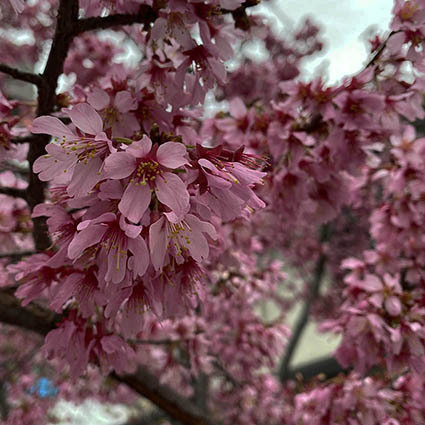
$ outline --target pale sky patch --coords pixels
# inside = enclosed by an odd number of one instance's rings
[[[388,30],[394,0],[272,0],[264,4],[267,15],[275,13],[279,18],[277,26],[283,32],[292,30],[306,16],[310,17],[315,23],[320,24],[323,31],[322,36],[326,45],[325,51],[316,57],[307,67],[307,74],[309,77],[316,67],[327,68],[330,83],[340,79],[345,75],[350,75],[360,70],[365,63],[367,58],[364,36],[365,31],[373,26],[381,34]],[[324,61],[328,61],[328,66],[319,66]]]

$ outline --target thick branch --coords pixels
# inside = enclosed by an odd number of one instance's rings
[[[53,312],[40,307],[33,303],[24,308],[21,305],[19,300],[13,295],[15,288],[5,289],[0,290],[0,321],[7,324],[20,327],[25,329],[42,335],[46,335],[50,331],[56,327],[56,323],[60,322],[61,316]]]
[[[20,137],[16,137],[11,139],[10,141],[15,144],[20,144],[36,142],[38,138],[38,136],[34,135],[31,134],[31,135]]]
[[[13,197],[18,198],[26,199],[26,190],[22,189],[6,187],[0,187],[0,194],[2,194]]]
[[[56,92],[58,77],[62,74],[65,60],[74,36],[73,28],[78,18],[78,0],[61,0],[59,6],[56,27],[49,56],[42,77],[46,83],[39,87],[38,96],[38,101],[37,116],[47,115],[53,112],[56,102]],[[33,164],[37,158],[45,154],[45,148],[51,137],[47,135],[36,135],[34,138],[34,143],[30,143],[27,158],[29,162],[31,171],[29,177],[29,182],[27,190],[27,198],[29,206],[31,210],[38,204],[44,202],[45,198],[45,183],[41,182],[38,177],[32,170]],[[33,236],[36,248],[40,251],[48,248],[51,244],[44,218],[38,217],[33,219]]]
[[[157,378],[146,369],[141,366],[135,374],[120,376],[114,373],[110,376],[118,381],[126,384],[139,394],[145,397],[160,408],[169,416],[188,425],[213,425],[213,422],[202,414],[194,405],[170,388],[159,383]],[[2,289],[0,292],[0,321],[12,325],[18,326],[31,331],[44,335],[56,328],[56,323],[60,322],[62,316],[31,303],[25,308],[21,306],[19,301],[13,295],[13,291]]]
[[[35,85],[39,87],[43,85],[44,83],[42,76],[28,72],[21,71],[4,64],[0,64],[0,72],[4,73],[18,80],[30,83]]]
[[[159,383],[158,379],[145,368],[139,368],[135,374],[120,376],[114,373],[110,375],[117,380],[126,384],[135,391],[148,399],[174,419],[188,425],[212,425],[213,423],[210,419],[205,416],[191,403],[169,387]]]

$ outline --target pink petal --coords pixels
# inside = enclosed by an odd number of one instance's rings
[[[70,259],[74,259],[80,256],[86,248],[96,244],[101,240],[107,229],[107,226],[97,225],[92,225],[83,230],[75,235],[68,248],[68,256]]]
[[[241,119],[245,117],[247,113],[247,110],[245,104],[239,97],[232,99],[229,103],[229,109],[231,116],[237,119]]]
[[[69,195],[75,197],[82,197],[88,194],[93,188],[102,178],[100,171],[102,164],[102,160],[99,158],[90,159],[86,165],[84,162],[79,162],[75,167],[72,179],[70,184],[67,190]]]
[[[392,316],[397,316],[401,314],[402,308],[400,300],[396,297],[395,296],[391,296],[387,298],[386,299],[384,303],[386,311]]]
[[[122,282],[125,276],[127,267],[127,251],[123,252],[118,249],[110,249],[108,256],[108,269],[105,277],[105,281],[114,283],[114,284]]]
[[[148,138],[145,134],[139,141],[136,141],[132,143],[126,151],[136,158],[142,158],[147,156],[151,150],[152,146],[152,142],[149,137]]]
[[[72,140],[79,138],[64,124],[58,118],[49,116],[42,116],[34,119],[31,129],[32,133],[37,134],[47,134],[62,139],[64,135]]]
[[[100,116],[93,107],[86,103],[81,103],[74,106],[71,111],[65,111],[71,119],[74,125],[85,133],[92,135],[96,135],[103,131],[103,122]]]
[[[172,173],[166,172],[156,177],[156,194],[159,201],[169,207],[178,217],[182,218],[189,211],[189,194],[183,181],[176,175]]]
[[[141,236],[134,239],[129,239],[128,244],[129,250],[134,254],[129,260],[129,267],[133,272],[134,275],[140,277],[144,275],[148,267],[150,260],[148,249],[145,241]]]
[[[126,152],[118,152],[114,153],[107,157],[105,161],[104,172],[106,178],[115,179],[121,179],[127,177],[135,170],[136,166],[136,161],[133,155]]]
[[[129,92],[125,91],[121,91],[116,94],[114,101],[114,104],[120,113],[127,113],[128,111],[136,109],[137,105],[136,99],[133,98]]]
[[[93,90],[87,97],[87,100],[90,105],[97,110],[100,110],[104,109],[108,106],[110,102],[110,98],[108,94],[103,90],[100,89],[96,87]]]
[[[167,142],[159,146],[157,153],[157,157],[158,161],[162,166],[173,169],[177,168],[183,165],[189,163],[186,157],[187,153],[186,147],[181,143],[171,142]]]
[[[151,256],[151,260],[155,270],[159,270],[163,268],[166,251],[168,245],[168,241],[167,234],[165,229],[164,222],[165,218],[163,216],[150,226],[149,235],[149,245]]]
[[[147,185],[137,185],[134,183],[130,183],[127,187],[119,204],[118,207],[120,211],[126,218],[134,223],[138,223],[149,206],[151,200],[151,196],[150,187]]]

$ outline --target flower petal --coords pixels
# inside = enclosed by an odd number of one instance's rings
[[[136,161],[133,155],[126,152],[116,152],[107,157],[105,161],[104,172],[106,178],[115,179],[121,179],[127,177],[135,170],[136,166]]]
[[[172,173],[166,172],[156,177],[156,194],[159,201],[169,207],[178,217],[183,218],[188,211],[190,206],[189,203],[189,194],[183,181],[176,175]]]
[[[167,142],[159,146],[157,153],[157,158],[159,163],[163,166],[171,169],[175,169],[188,163],[186,156],[187,152],[185,145],[181,143],[173,142]]]
[[[151,257],[151,260],[155,270],[159,270],[163,267],[166,251],[168,244],[167,234],[165,229],[164,222],[165,218],[163,216],[150,226],[149,235],[149,245]]]
[[[62,139],[63,136],[68,137],[72,139],[77,139],[77,136],[63,123],[59,119],[55,117],[49,116],[40,116],[42,117],[35,118],[31,128],[31,132],[35,134],[47,134]]]
[[[91,93],[87,96],[87,100],[90,105],[97,110],[101,110],[105,108],[109,105],[110,101],[110,98],[108,94],[103,90],[96,87],[95,87]]]
[[[101,240],[107,229],[107,226],[97,225],[92,225],[81,231],[75,235],[68,248],[68,257],[71,259],[75,259],[81,255],[85,249],[91,246],[97,244]]]
[[[140,184],[130,183],[127,187],[119,204],[118,207],[121,213],[129,220],[134,223],[138,223],[149,206],[151,199],[151,195],[149,186]]]
[[[93,107],[86,103],[81,103],[74,106],[71,111],[65,111],[71,119],[74,125],[85,133],[92,135],[96,135],[103,131],[103,122],[100,116]]]

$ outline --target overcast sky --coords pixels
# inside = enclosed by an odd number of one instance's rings
[[[330,82],[337,80],[345,75],[349,75],[361,69],[366,59],[365,41],[360,36],[373,25],[382,33],[388,29],[389,25],[393,0],[271,0],[266,3],[266,10],[272,11],[279,16],[279,25],[282,31],[290,30],[294,26],[305,16],[309,16],[317,23],[321,24],[326,45],[325,53],[313,61],[307,70],[312,71],[325,60],[329,61],[328,72]]]

